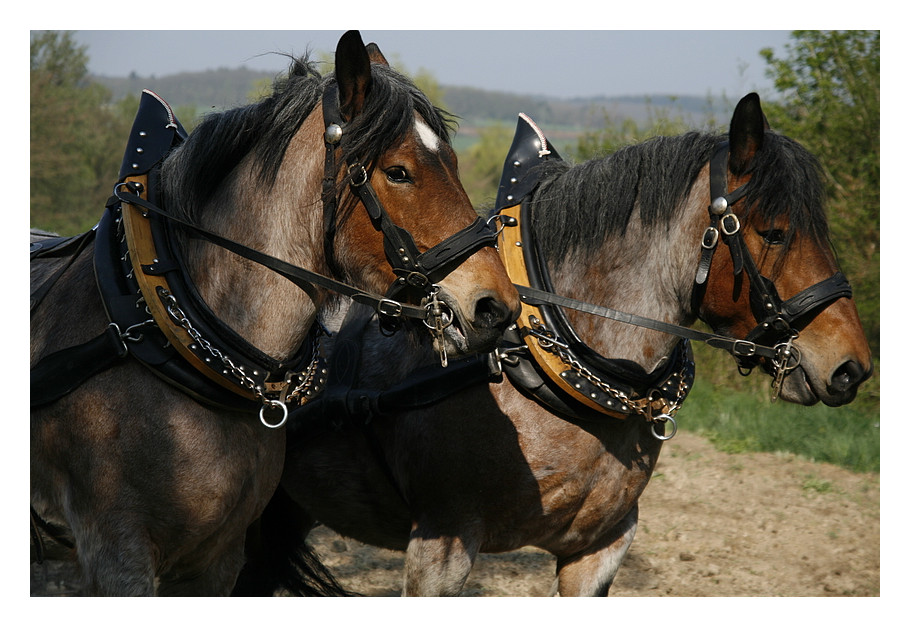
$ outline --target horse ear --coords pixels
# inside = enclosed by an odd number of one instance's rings
[[[340,112],[348,123],[361,112],[371,87],[372,80],[369,56],[358,31],[348,31],[341,38],[336,49],[335,60],[335,73],[338,86]]]
[[[366,48],[369,58],[371,62],[387,66],[389,66],[388,62],[377,45],[375,43],[371,43],[366,46]]]
[[[740,173],[748,166],[757,151],[761,149],[764,137],[764,132],[769,129],[767,120],[761,108],[760,99],[756,93],[751,93],[740,100],[736,107],[732,118],[729,135],[730,145],[730,170],[734,173]]]

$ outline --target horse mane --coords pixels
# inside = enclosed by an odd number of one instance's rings
[[[691,188],[716,147],[727,136],[693,131],[677,136],[652,138],[639,144],[624,147],[609,155],[576,165],[558,161],[541,164],[541,183],[529,200],[534,230],[543,253],[557,267],[568,258],[567,252],[592,253],[600,248],[609,235],[625,235],[630,220],[637,210],[643,224],[648,228],[662,223],[668,229],[686,201]],[[782,216],[789,216],[788,245],[796,233],[807,233],[823,242],[827,237],[827,224],[824,213],[824,188],[819,164],[813,156],[795,141],[773,132],[766,132],[764,144],[745,173],[752,175],[745,199],[744,222],[748,223],[753,211],[769,223]]]
[[[163,204],[186,219],[192,220],[196,211],[210,200],[244,158],[252,154],[258,165],[258,182],[267,187],[273,184],[292,138],[319,102],[326,84],[334,81],[333,73],[323,77],[306,55],[301,58],[293,58],[288,72],[274,81],[272,94],[256,103],[206,115],[182,145],[167,157],[162,166],[161,189]],[[412,125],[415,110],[440,138],[450,144],[454,124],[450,115],[437,107],[407,78],[384,65],[373,64],[371,90],[363,111],[347,127],[341,146],[345,155],[355,155],[370,171],[377,157],[393,146]]]

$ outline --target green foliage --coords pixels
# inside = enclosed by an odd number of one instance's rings
[[[87,230],[99,219],[117,176],[122,158],[122,147],[130,126],[108,105],[109,93],[102,87],[87,80],[85,48],[76,45],[71,34],[47,31],[38,33],[32,37],[30,48],[30,217],[32,226],[66,234],[74,234]]]
[[[879,353],[880,235],[880,35],[878,31],[794,31],[783,57],[768,48],[761,53],[769,65],[766,72],[782,95],[780,101],[766,104],[766,112],[774,128],[798,140],[819,158],[828,178],[829,212],[832,234],[842,267],[853,285],[855,300],[874,351]]]
[[[500,123],[495,123],[480,129],[478,141],[474,142],[460,157],[460,178],[474,206],[478,208],[490,208],[494,203],[505,159],[512,141],[513,130]]]
[[[770,403],[767,380],[751,381],[755,388],[751,391],[727,385],[728,381],[717,381],[699,376],[689,397],[676,416],[681,428],[708,437],[718,449],[732,453],[756,451],[773,452],[789,452],[810,460],[834,464],[858,472],[878,472],[880,468],[880,426],[878,411],[866,411],[863,404],[853,404],[837,408],[820,405],[805,407],[780,401]],[[736,377],[735,370],[730,369],[726,377]]]

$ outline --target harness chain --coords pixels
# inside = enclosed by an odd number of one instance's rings
[[[691,384],[687,383],[685,373],[692,366],[685,358],[680,369],[667,377],[667,381],[679,380],[673,399],[663,394],[670,392],[669,385],[665,384],[660,389],[654,388],[644,397],[633,399],[623,391],[612,386],[597,375],[569,352],[562,347],[567,346],[559,341],[553,332],[546,328],[538,318],[531,316],[532,334],[536,337],[541,348],[555,355],[575,372],[597,388],[621,403],[621,411],[631,410],[642,416],[650,423],[659,423],[672,422],[672,434],[668,436],[657,435],[652,425],[652,433],[659,439],[671,439],[676,431],[675,415],[690,391]],[[653,415],[655,410],[659,411],[658,416]]]
[[[248,376],[243,367],[236,365],[230,357],[206,340],[192,324],[177,302],[176,298],[165,289],[159,289],[159,295],[162,299],[172,320],[185,330],[198,346],[210,356],[204,359],[208,362],[212,357],[220,362],[227,368],[222,373],[233,375],[241,386],[250,391],[263,405],[259,413],[260,419],[265,426],[276,428],[282,426],[288,415],[286,404],[294,403],[305,404],[312,397],[320,392],[325,383],[327,373],[321,353],[318,336],[314,337],[313,356],[307,368],[299,372],[288,371],[283,382],[264,383],[265,389]],[[265,418],[265,409],[283,408],[283,418],[277,423],[269,423]],[[270,398],[267,393],[279,391],[279,399]],[[301,382],[289,392],[290,387],[296,377]]]

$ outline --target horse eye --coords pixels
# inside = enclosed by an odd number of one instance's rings
[[[394,166],[385,170],[385,173],[389,181],[396,183],[412,183],[412,181],[407,170],[403,167],[399,166]]]
[[[768,245],[781,245],[785,242],[786,236],[786,232],[780,229],[773,229],[765,231],[759,231],[759,235],[763,238]]]

